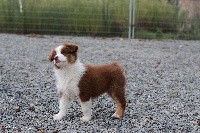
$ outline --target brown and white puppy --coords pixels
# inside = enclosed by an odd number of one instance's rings
[[[125,77],[121,68],[117,63],[106,64],[93,66],[94,65],[85,65],[81,63],[77,55],[78,47],[77,45],[69,44],[64,44],[59,46],[51,51],[49,55],[49,60],[55,65],[54,69],[56,80],[56,86],[58,90],[59,98],[59,113],[53,116],[53,120],[61,120],[66,114],[71,101],[75,99],[79,100],[82,108],[83,116],[81,120],[85,122],[91,120],[92,112],[91,108],[92,104],[92,99],[106,92],[106,93],[110,95],[113,100],[115,101],[117,106],[116,111],[112,116],[118,118],[123,117],[125,109],[126,104],[125,95]]]

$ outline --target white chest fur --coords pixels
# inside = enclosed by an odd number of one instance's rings
[[[54,69],[56,78],[56,84],[58,91],[58,93],[62,92],[63,94],[68,96],[71,99],[73,99],[79,95],[79,91],[78,84],[85,71],[85,68],[83,64],[78,60],[77,59],[76,63],[67,65],[65,68],[64,68],[57,69],[57,68]]]

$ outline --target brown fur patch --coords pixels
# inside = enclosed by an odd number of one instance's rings
[[[61,49],[61,53],[66,56],[69,63],[71,64],[75,63],[75,62],[77,58],[77,56],[78,46],[77,46],[73,44],[64,44],[63,48]]]
[[[53,48],[53,51],[52,49],[49,55],[48,54],[48,59],[52,62],[53,61],[56,54],[56,52]]]
[[[116,103],[117,105],[117,109],[116,113],[121,117],[123,116],[126,104],[125,96],[125,84],[126,82],[125,77],[121,68],[117,63],[113,63],[111,64],[100,65],[96,66],[86,65],[86,71],[82,78],[80,80],[79,84],[80,92],[79,96],[82,102],[83,101],[84,102],[90,100],[88,99],[96,97],[106,92],[107,93],[109,94]]]

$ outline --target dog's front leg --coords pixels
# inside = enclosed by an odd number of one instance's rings
[[[80,119],[81,121],[86,122],[90,120],[91,119],[92,111],[91,106],[92,108],[92,103],[91,98],[89,101],[83,102],[82,101],[80,102],[81,104],[83,115],[82,119],[81,117]]]
[[[60,92],[58,92],[59,94],[59,113],[54,115],[53,118],[54,121],[56,121],[60,120],[67,114],[67,110],[70,105],[71,101],[68,95],[64,93]]]

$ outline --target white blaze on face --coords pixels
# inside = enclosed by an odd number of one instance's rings
[[[56,53],[56,54],[55,58],[56,56],[61,63],[63,62],[66,62],[67,61],[67,57],[62,54],[61,51],[63,47],[62,45],[60,46],[59,46],[55,49]],[[54,58],[53,63],[56,64],[56,60]]]

